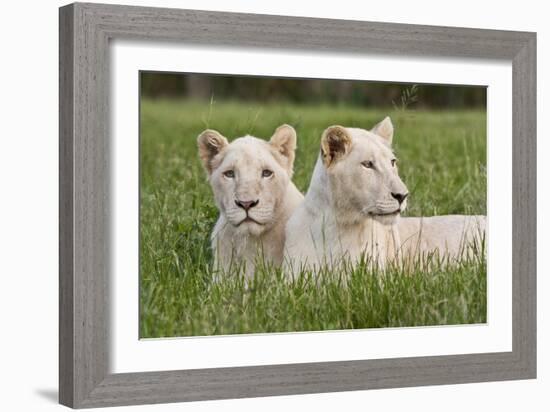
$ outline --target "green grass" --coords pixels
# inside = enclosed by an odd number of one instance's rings
[[[417,267],[405,271],[396,267],[381,275],[361,266],[342,274],[327,274],[315,283],[307,276],[291,284],[284,281],[279,271],[271,268],[260,268],[251,284],[245,286],[242,278],[235,276],[212,283],[210,232],[218,216],[209,186],[197,155],[196,136],[207,127],[216,129],[229,138],[250,134],[268,139],[279,124],[288,123],[296,128],[298,136],[294,181],[301,191],[306,192],[318,152],[320,135],[331,124],[369,128],[389,113],[396,128],[394,146],[399,162],[400,174],[411,192],[407,216],[443,214],[486,214],[486,119],[484,111],[417,111],[392,109],[380,111],[346,107],[217,102],[213,104],[173,100],[143,100],[141,104],[140,180],[140,337],[155,337],[412,326],[473,323],[486,322],[486,262],[484,256],[475,256],[453,268],[434,262],[429,273]]]

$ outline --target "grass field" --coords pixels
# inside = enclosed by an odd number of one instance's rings
[[[381,276],[361,266],[346,274],[345,288],[341,276],[327,276],[317,285],[305,278],[289,285],[282,280],[279,272],[270,268],[259,270],[253,282],[247,288],[238,276],[212,283],[209,234],[217,218],[217,210],[197,154],[196,137],[204,128],[214,128],[229,138],[250,134],[268,139],[279,124],[288,123],[297,129],[298,141],[294,181],[301,191],[306,192],[318,152],[320,135],[331,124],[369,128],[389,113],[395,126],[394,148],[399,159],[400,175],[411,192],[407,216],[445,214],[486,214],[486,120],[484,111],[460,111],[446,112],[402,110],[377,111],[346,107],[268,104],[264,105],[229,102],[202,103],[179,100],[142,100],[141,105],[140,180],[140,337],[156,337],[364,328],[475,323],[486,322],[486,261],[484,256],[477,256],[453,268],[435,264],[430,274],[415,268],[406,273],[396,268]]]

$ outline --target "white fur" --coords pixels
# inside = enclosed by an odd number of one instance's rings
[[[390,118],[386,118],[370,131],[334,126],[326,130],[321,140],[321,153],[317,161],[309,188],[304,201],[294,212],[286,225],[285,272],[295,275],[302,269],[317,269],[324,266],[334,267],[344,262],[357,263],[361,258],[383,269],[388,262],[410,259],[434,252],[453,258],[461,256],[467,243],[485,236],[485,216],[441,216],[426,218],[400,218],[399,214],[406,208],[406,199],[400,205],[391,193],[408,194],[407,188],[399,178],[396,167],[390,165],[394,156],[391,150],[393,127]],[[365,161],[373,162],[374,169],[362,167]]]
[[[292,127],[284,125],[277,129],[269,142],[250,136],[238,138],[229,144],[225,138],[216,131],[207,130],[198,137],[199,153],[209,177],[209,179],[220,214],[211,236],[216,268],[226,272],[233,266],[245,265],[247,276],[253,275],[256,261],[260,257],[264,262],[280,265],[283,259],[284,231],[285,224],[295,208],[302,200],[303,196],[291,181],[296,141],[296,134]],[[258,204],[246,211],[235,202],[258,201]],[[261,175],[264,170],[272,171],[272,175],[268,177]],[[228,171],[234,172],[232,177],[227,176]]]
[[[401,252],[404,259],[413,260],[420,256],[427,256],[436,253],[441,257],[455,260],[467,255],[471,255],[473,246],[481,248],[484,240],[486,227],[486,216],[445,215],[443,216],[421,217],[402,217],[396,222],[401,241]]]

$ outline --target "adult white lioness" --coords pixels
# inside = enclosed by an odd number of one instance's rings
[[[269,142],[250,136],[240,137],[230,143],[216,130],[206,130],[199,135],[198,140],[199,154],[208,176],[220,214],[211,236],[215,260],[215,265],[218,269],[227,270],[232,266],[246,266],[246,275],[252,275],[257,257],[279,266],[283,260],[284,232],[285,224],[296,206],[303,200],[303,196],[291,181],[296,145],[296,132],[291,126],[281,125],[275,132]]]
[[[326,129],[321,138],[321,150],[305,200],[296,210],[289,220],[286,228],[285,261],[287,272],[295,274],[302,269],[313,269],[366,259],[382,268],[390,261],[438,251],[449,256],[458,256],[461,244],[474,237],[474,226],[466,223],[474,217],[460,216],[445,216],[425,219],[409,218],[399,219],[399,215],[406,208],[408,189],[399,177],[395,157],[391,148],[394,129],[390,118],[386,117],[370,131],[339,126],[333,126]],[[484,218],[479,216],[484,230]]]

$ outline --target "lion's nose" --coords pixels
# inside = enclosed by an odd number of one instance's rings
[[[253,207],[254,207],[259,204],[259,200],[251,201],[243,201],[235,200],[235,204],[239,207],[243,208],[246,212],[247,211]]]
[[[393,198],[394,198],[400,203],[398,204],[402,204],[405,199],[408,195],[408,193],[394,193],[392,192],[391,194]]]

